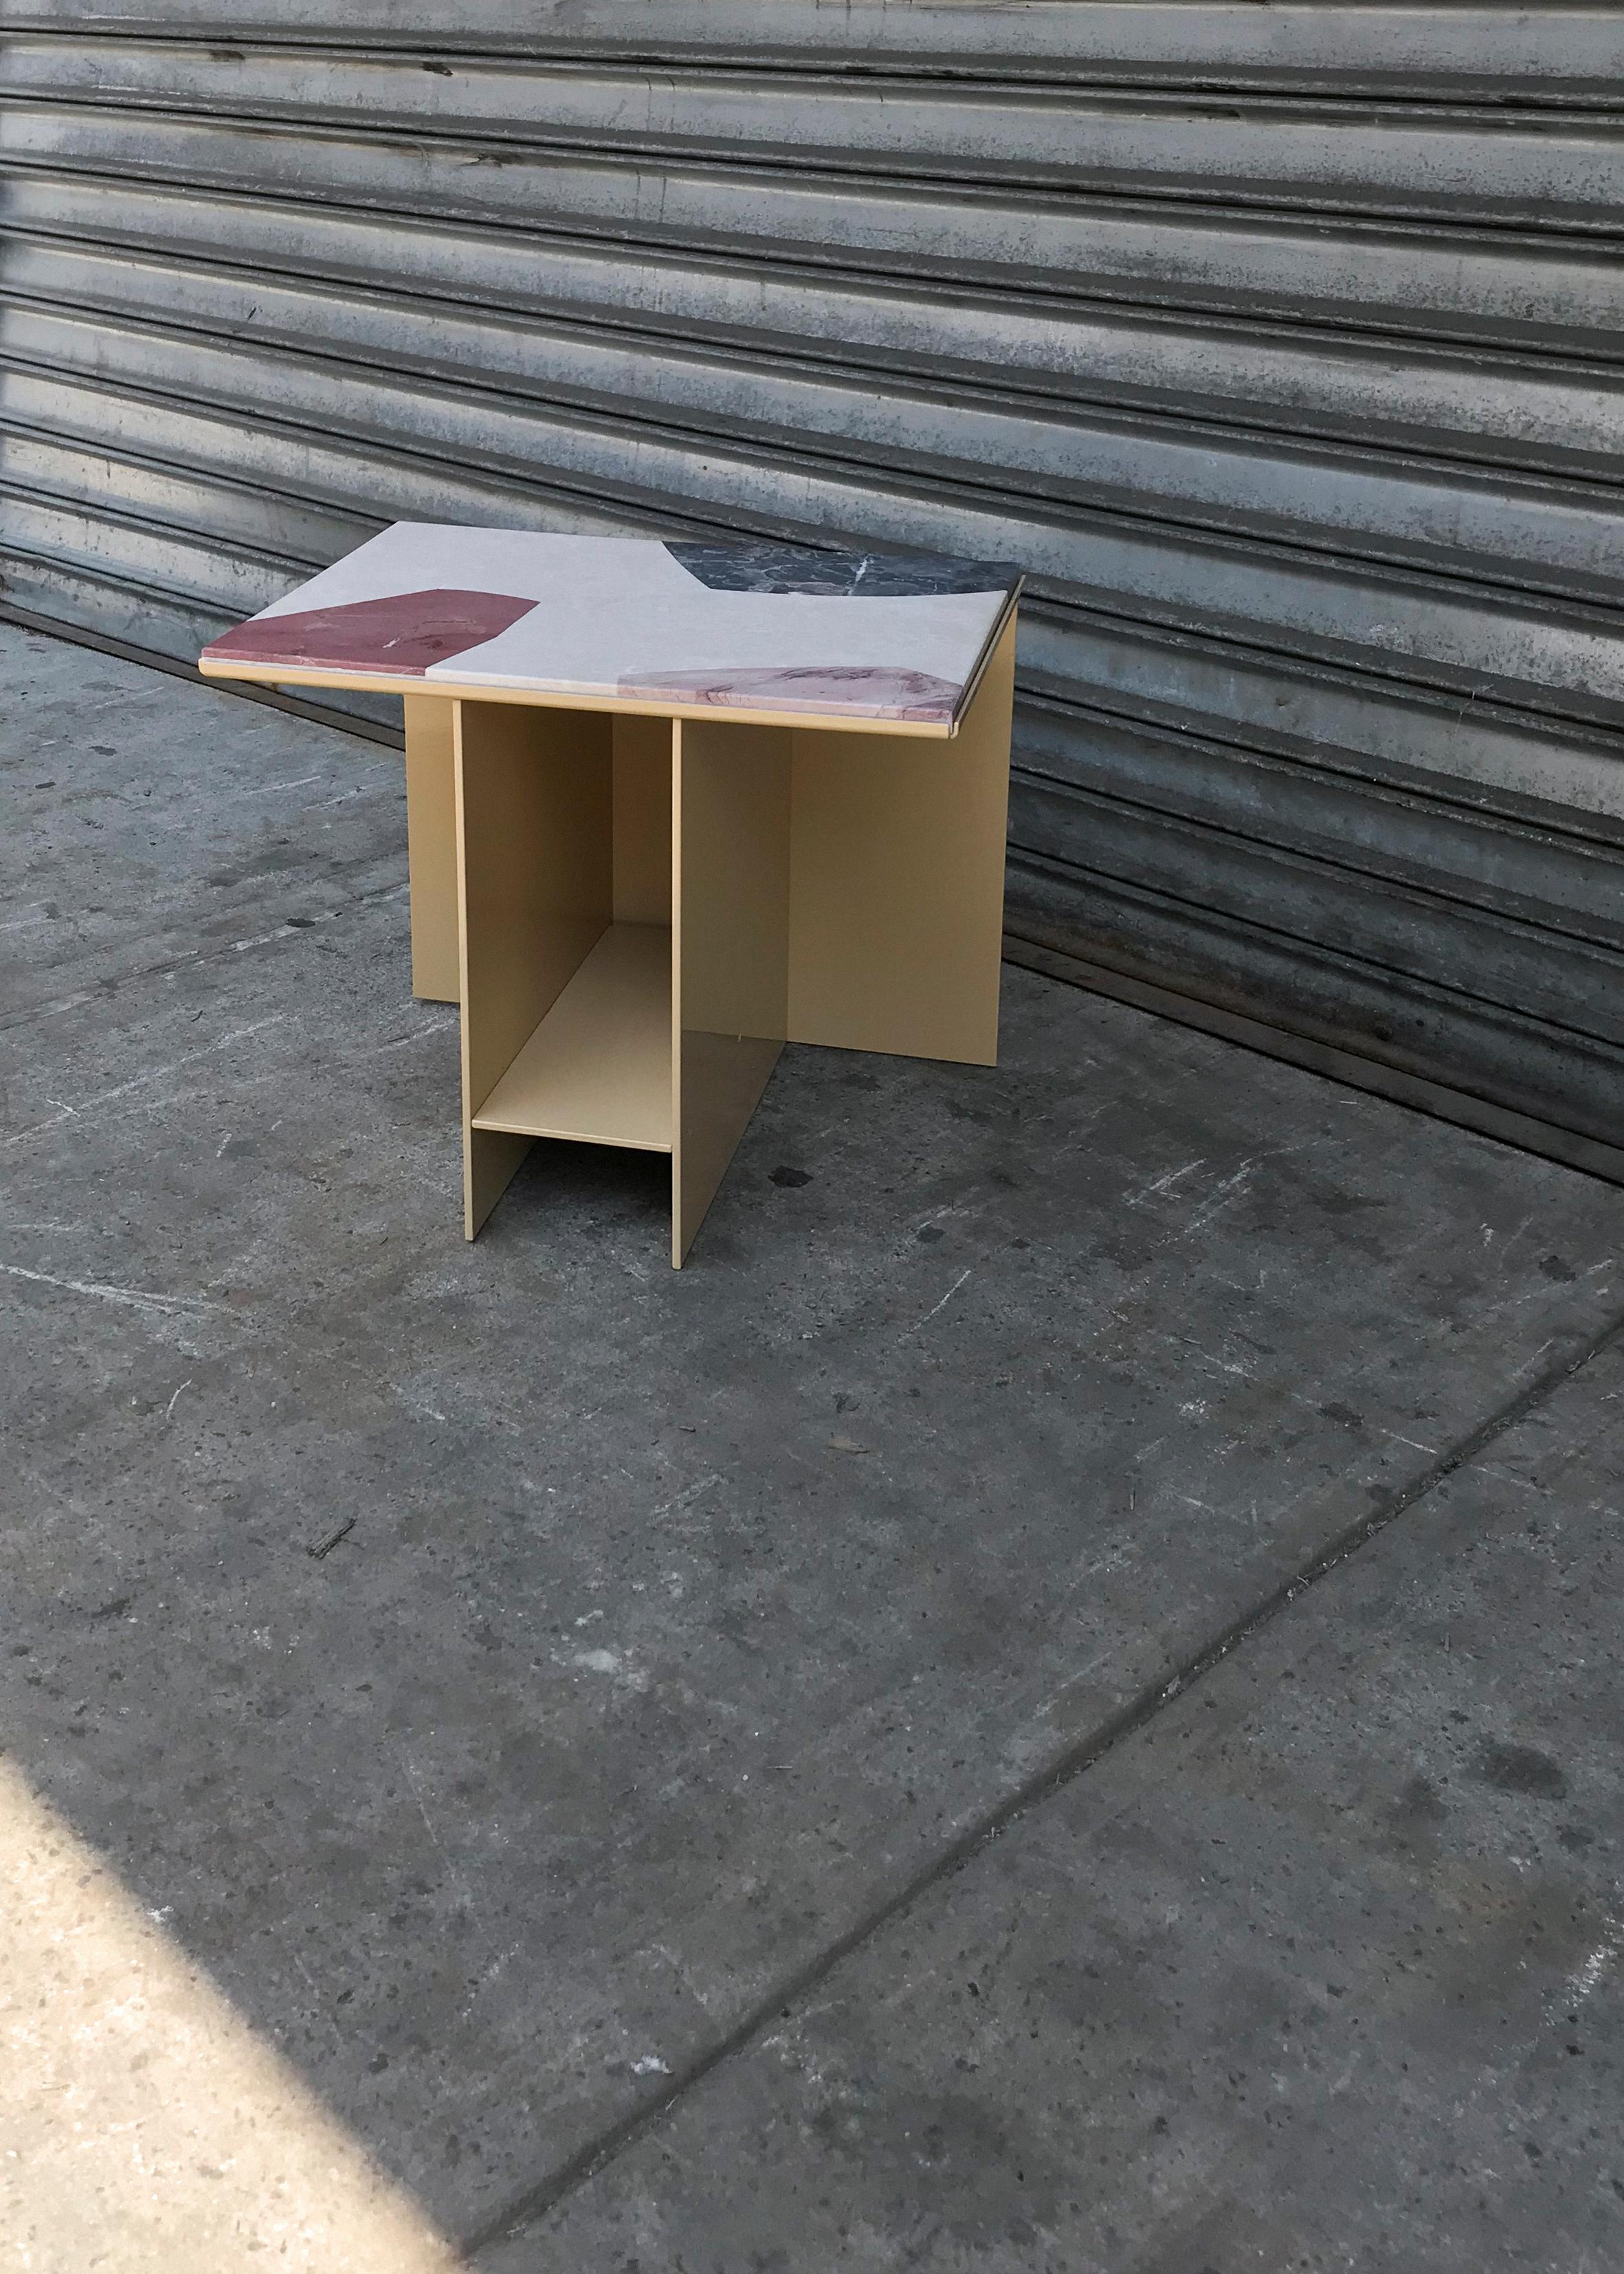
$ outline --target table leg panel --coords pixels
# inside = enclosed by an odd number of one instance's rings
[[[675,726],[673,779],[673,1262],[680,1266],[765,1086],[786,1038],[788,1005],[791,737],[788,730],[726,722],[686,721]]]
[[[455,1003],[460,1000],[453,703],[446,697],[408,696],[404,700],[412,993],[416,998]]]
[[[992,655],[957,737],[924,742],[861,732],[794,730],[788,1038],[812,1043],[985,1065],[996,1060],[1014,638],[1012,621]]]

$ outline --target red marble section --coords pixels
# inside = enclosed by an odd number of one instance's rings
[[[895,666],[826,666],[785,667],[716,667],[708,671],[643,673],[621,676],[617,691],[626,696],[680,703],[944,723],[951,721],[963,687],[934,674]]]
[[[202,651],[205,660],[282,664],[294,668],[330,669],[422,677],[430,666],[494,638],[538,606],[533,599],[458,589],[437,589],[253,619],[223,635]]]

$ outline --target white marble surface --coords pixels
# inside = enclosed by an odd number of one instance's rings
[[[954,714],[1017,582],[1008,565],[832,554],[778,546],[667,546],[661,542],[402,523],[395,524],[205,651],[205,659],[319,671],[332,681],[375,676],[650,702],[778,711],[799,715],[948,721]],[[720,590],[719,581],[825,582],[846,591]],[[983,582],[986,589],[929,590],[934,585]],[[928,589],[898,594],[912,580]]]

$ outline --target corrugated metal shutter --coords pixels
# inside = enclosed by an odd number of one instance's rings
[[[183,0],[162,22],[85,9],[4,18],[3,509],[5,590],[12,605],[178,656],[395,516],[583,529],[781,531],[1021,558],[1029,567],[1012,839],[1011,926],[1027,941],[1433,1081],[1549,1126],[1556,1149],[1618,1168],[1624,1130],[1624,636],[1620,553],[1623,19],[1617,10],[1218,5],[818,6],[810,0],[584,0],[515,11],[491,0],[312,8]]]

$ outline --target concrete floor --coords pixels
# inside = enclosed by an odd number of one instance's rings
[[[7,704],[4,1050],[4,1565],[0,2233],[27,2269],[482,2266],[495,2274],[917,2268],[1210,2274],[1292,2268],[1611,2270],[1624,2262],[1618,1571],[1624,1192],[1022,972],[1010,972],[997,1072],[791,1050],[682,1275],[664,1263],[663,1163],[542,1145],[476,1247],[460,1238],[454,1014],[409,1001],[400,761],[380,746],[31,634],[0,629]]]

